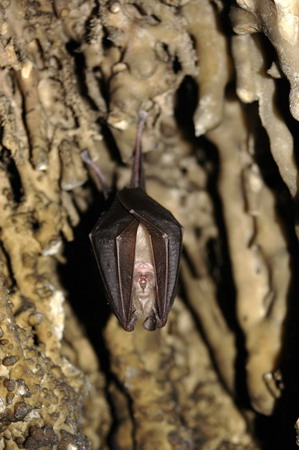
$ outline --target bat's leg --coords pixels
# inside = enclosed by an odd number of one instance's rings
[[[102,186],[103,192],[105,199],[107,199],[108,198],[111,191],[111,190],[104,175],[100,169],[95,162],[91,159],[89,155],[88,150],[85,150],[81,152],[81,156],[85,163],[89,165],[95,172]]]
[[[142,134],[147,117],[147,113],[144,111],[140,111],[139,117],[139,121],[137,131],[136,143],[135,154],[132,177],[131,186],[133,188],[140,187],[144,188],[145,186],[143,170],[142,153],[142,147],[141,143],[142,139]]]

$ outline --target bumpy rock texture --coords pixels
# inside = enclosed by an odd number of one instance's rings
[[[0,7],[0,406],[0,449],[108,449],[233,449],[294,448],[298,403],[297,325],[298,315],[298,195],[297,142],[299,113],[298,58],[299,7],[296,0],[112,0],[2,0]],[[120,188],[128,183],[140,109],[149,112],[143,142],[148,193],[172,212],[185,228],[179,294],[165,328],[151,334],[139,327],[132,333],[126,333],[109,313],[103,293],[98,288],[97,274],[87,235],[104,206],[95,174],[85,166],[80,154],[86,149],[114,188]]]

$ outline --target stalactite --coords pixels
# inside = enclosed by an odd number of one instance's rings
[[[3,0],[0,6],[0,443],[0,448],[119,449],[220,449],[292,448],[295,444],[297,394],[296,345],[297,291],[297,216],[298,25],[299,9],[295,0],[239,0],[228,2],[220,0],[24,0]],[[81,154],[85,149],[115,191],[128,183],[140,110],[146,110],[148,115],[142,140],[148,193],[171,211],[185,228],[178,295],[165,328],[153,333],[137,328],[132,334],[124,331],[110,313],[96,273],[87,235],[106,205],[93,171],[84,164]],[[264,427],[254,427],[263,414],[272,425],[279,423],[271,437]]]

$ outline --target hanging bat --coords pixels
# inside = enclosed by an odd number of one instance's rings
[[[125,331],[133,331],[137,319],[144,319],[143,326],[148,332],[165,326],[170,309],[173,303],[176,292],[182,237],[182,227],[170,212],[146,194],[143,171],[141,145],[141,136],[146,116],[143,112],[138,128],[131,186],[123,189],[117,193],[110,208],[103,214],[99,218],[90,234],[90,238],[109,304]],[[88,154],[84,153],[82,158],[94,167],[100,177],[103,185],[103,177],[95,163],[89,159]]]

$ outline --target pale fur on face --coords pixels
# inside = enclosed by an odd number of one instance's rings
[[[144,316],[148,316],[155,310],[156,290],[156,279],[153,261],[153,256],[151,238],[148,232],[144,226],[140,224],[137,229],[133,277],[132,290],[132,301],[138,317]]]

